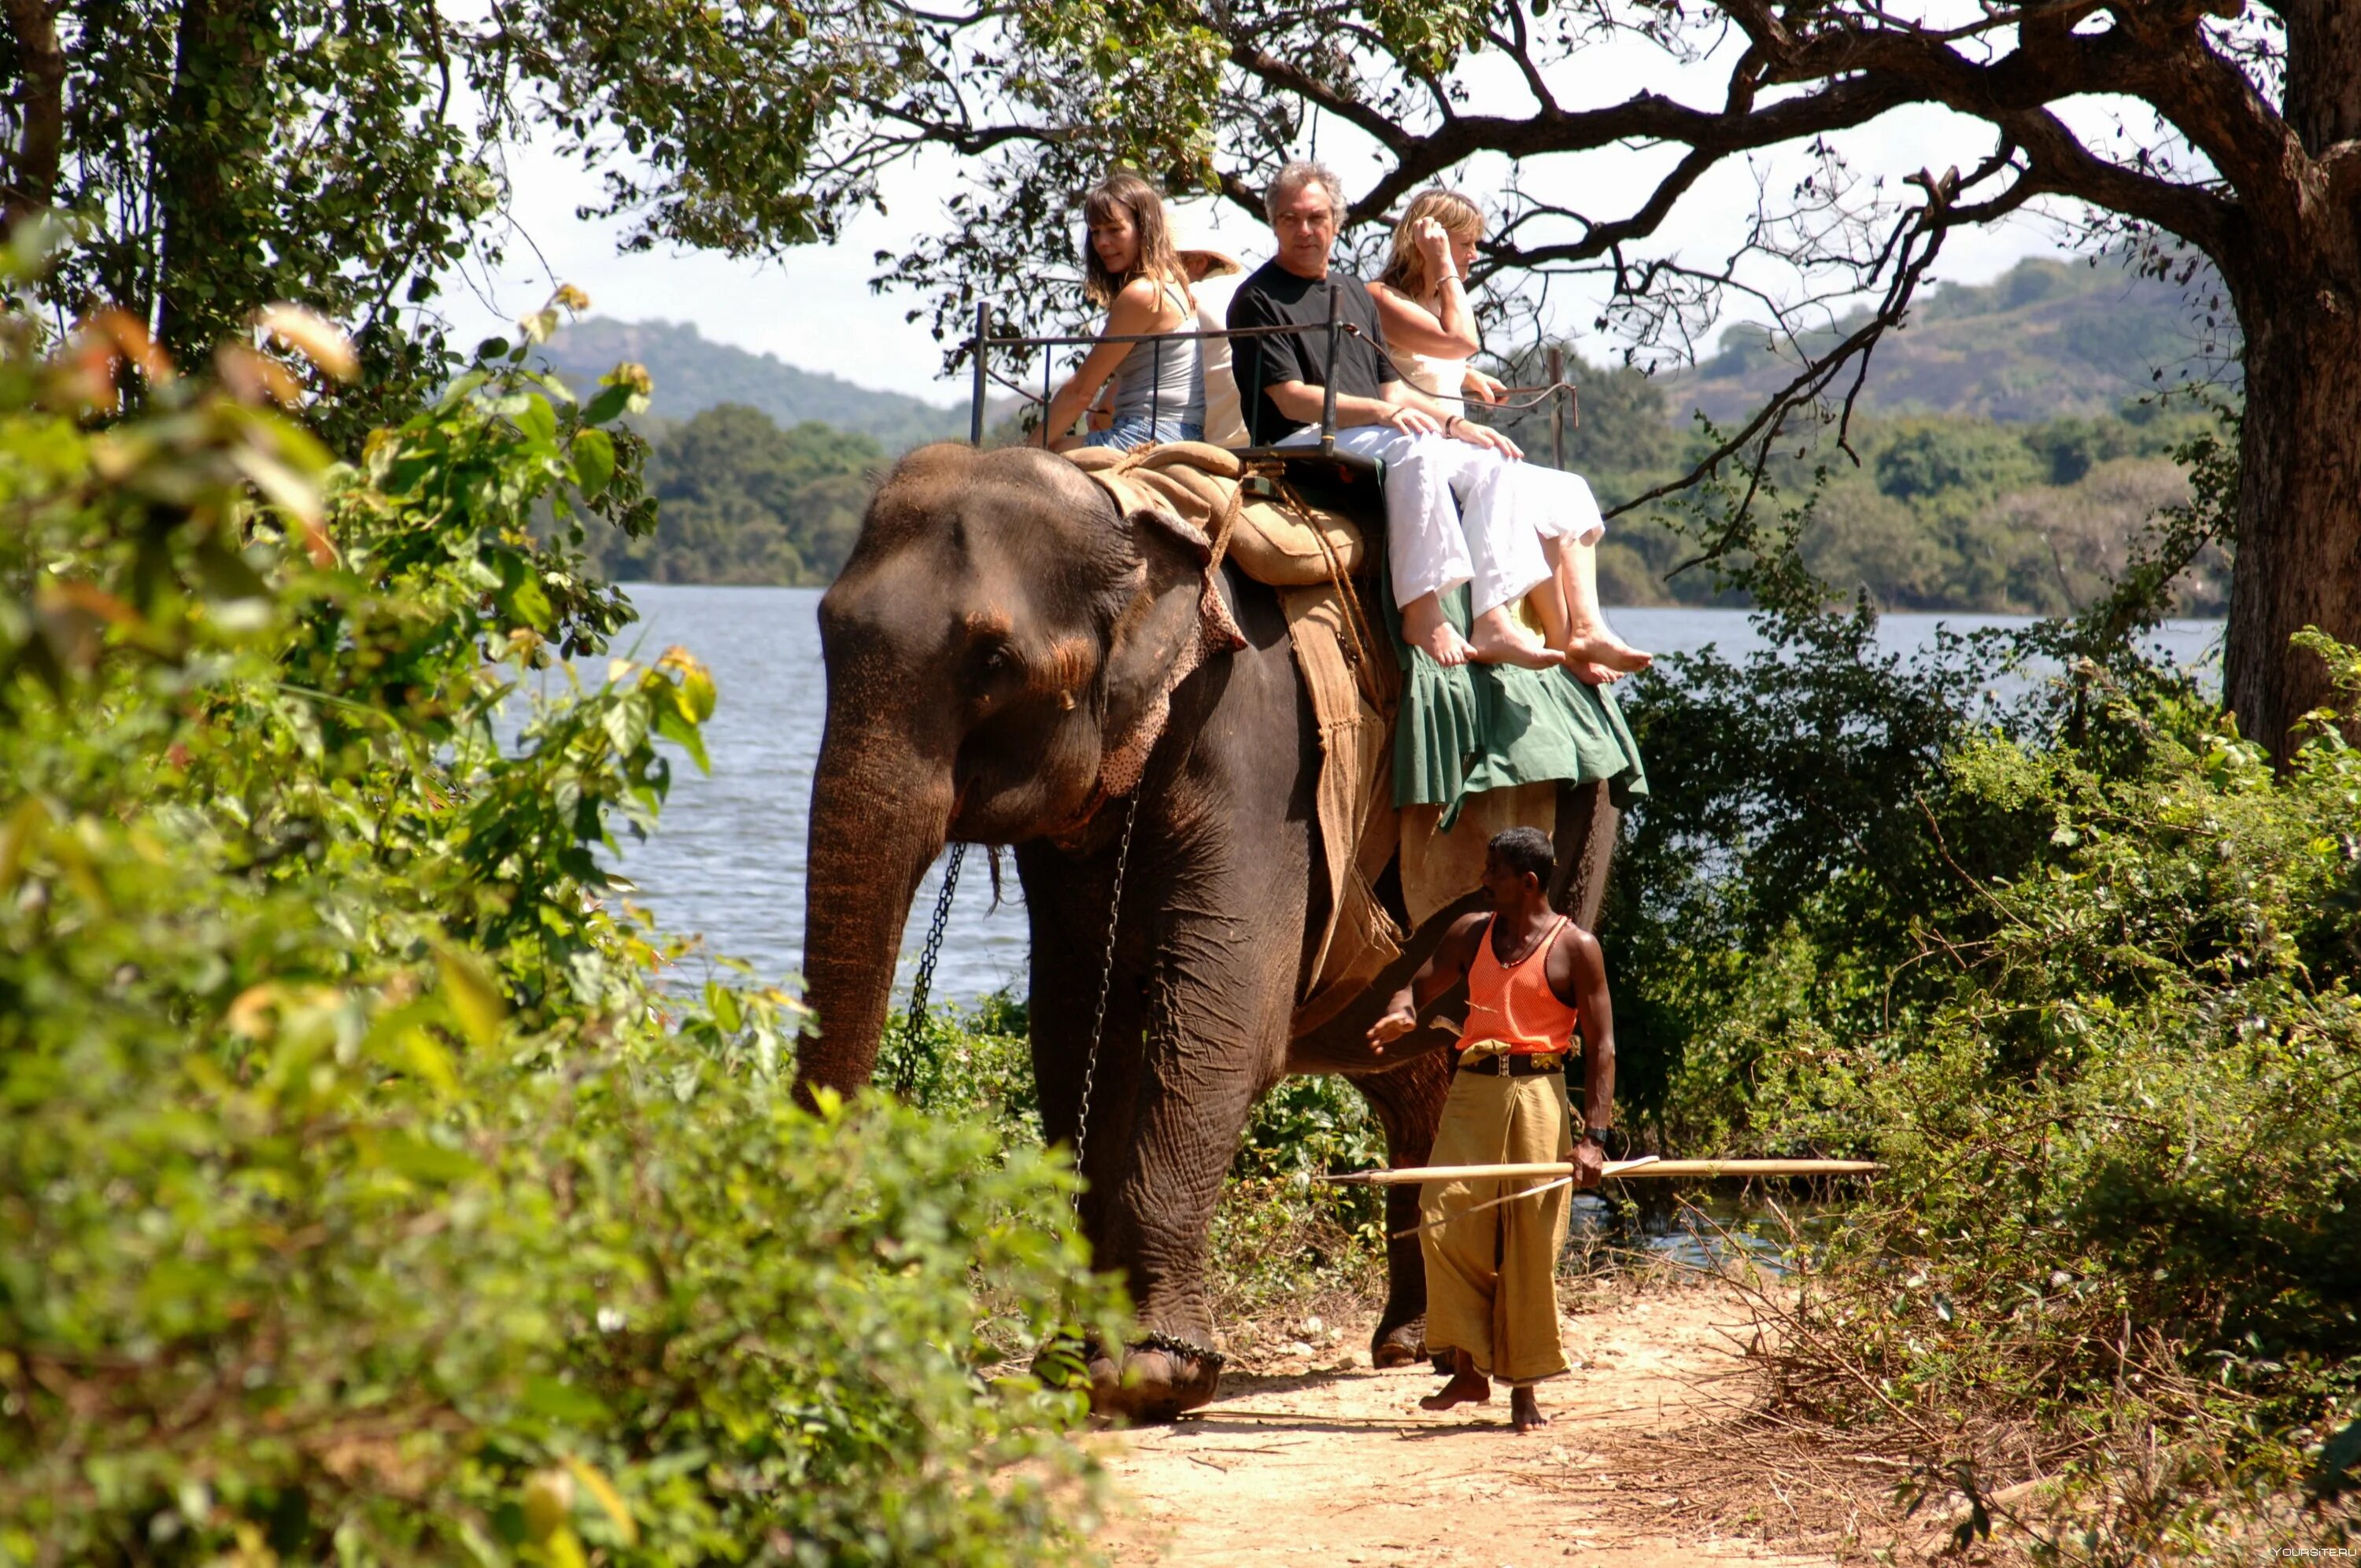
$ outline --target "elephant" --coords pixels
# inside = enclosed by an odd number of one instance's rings
[[[1205,1282],[1205,1243],[1222,1183],[1255,1102],[1286,1074],[1345,1072],[1372,1106],[1395,1166],[1425,1158],[1447,1090],[1449,1029],[1431,1022],[1377,1058],[1364,1037],[1387,999],[1478,894],[1425,921],[1365,993],[1302,1038],[1290,1031],[1327,911],[1313,805],[1320,742],[1275,593],[1225,562],[1213,581],[1244,645],[1168,679],[1202,624],[1209,542],[1189,525],[1156,510],[1127,514],[1066,459],[1034,447],[985,450],[945,442],[911,452],[880,481],[845,566],[819,606],[828,697],[809,822],[805,983],[811,1019],[797,1047],[797,1091],[857,1090],[873,1071],[906,915],[926,872],[949,840],[1013,848],[1030,924],[1031,1052],[1046,1135],[1079,1151],[1082,1224],[1098,1266],[1123,1272],[1141,1331],[1129,1346],[1092,1347],[1093,1408],[1115,1418],[1165,1420],[1213,1398],[1221,1365]],[[1594,917],[1615,816],[1602,784],[1560,789],[1560,905]],[[1370,1347],[1378,1365],[1422,1357],[1423,1271],[1415,1238],[1389,1244],[1388,1299]],[[1391,1190],[1389,1232],[1415,1226],[1416,1189]],[[1104,1026],[1093,1063],[1091,1035],[1104,979]],[[1143,759],[1120,755],[1140,735],[1153,740]]]

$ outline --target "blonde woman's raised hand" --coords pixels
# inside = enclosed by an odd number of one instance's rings
[[[1430,285],[1439,287],[1443,280],[1457,277],[1449,232],[1437,221],[1430,216],[1416,220],[1411,237],[1420,250]]]

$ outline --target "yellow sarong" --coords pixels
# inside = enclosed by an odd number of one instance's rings
[[[1569,1187],[1468,1212],[1507,1193],[1545,1185],[1545,1179],[1429,1181],[1421,1190],[1422,1245],[1427,1278],[1426,1344],[1431,1352],[1465,1349],[1480,1373],[1519,1386],[1562,1375],[1568,1370],[1561,1342],[1554,1270],[1568,1226]],[[1564,1073],[1528,1077],[1492,1076],[1463,1070],[1455,1075],[1430,1158],[1434,1166],[1561,1161],[1571,1159],[1573,1119]]]

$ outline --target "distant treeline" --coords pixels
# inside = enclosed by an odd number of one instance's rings
[[[601,569],[619,581],[822,587],[836,576],[851,548],[875,474],[886,463],[886,450],[872,436],[807,420],[784,430],[764,412],[744,404],[723,403],[679,422],[646,420],[640,430],[652,445],[647,485],[659,502],[659,527],[644,539],[605,532]]]
[[[2159,508],[2186,499],[2187,481],[2169,454],[2210,420],[2183,407],[2129,403],[2118,414],[2016,424],[1951,414],[1857,420],[1851,438],[1861,464],[1830,453],[1783,462],[1781,477],[1790,495],[1809,488],[1812,466],[1829,466],[1805,558],[1841,595],[1864,590],[1885,609],[2053,613],[2086,605],[2122,565],[2128,543]],[[724,403],[682,422],[650,421],[651,484],[662,516],[653,537],[611,542],[601,565],[620,580],[818,587],[833,579],[855,539],[869,489],[889,454],[875,438],[808,421],[784,429],[754,407]],[[1579,421],[1566,432],[1566,458],[1610,508],[1682,473],[1706,444],[1672,420],[1664,387],[1635,371],[1592,368],[1575,360],[1568,368],[1580,384]],[[1658,513],[1643,510],[1613,521],[1600,556],[1601,598],[1618,605],[1738,603],[1701,571],[1675,573],[1687,549]],[[2227,576],[2219,560],[2204,562],[2180,597],[2184,614],[2220,614]],[[1547,412],[1537,408],[1501,421],[1537,462],[1551,460]]]
[[[2015,423],[1948,413],[1856,419],[1850,436],[1859,465],[1824,443],[1806,457],[1786,457],[1773,470],[1790,498],[1810,491],[1814,467],[1828,468],[1804,551],[1806,563],[1840,595],[1862,589],[1883,609],[2051,614],[2087,605],[2122,567],[2129,543],[2160,508],[2187,500],[2188,481],[2170,454],[2214,421],[2179,396],[2168,404],[2132,400],[2114,414]],[[1567,465],[1587,477],[1608,509],[1685,473],[1710,445],[1673,421],[1662,385],[1631,369],[1603,370],[1569,362],[1580,387],[1578,427],[1566,431]],[[1600,597],[1609,604],[1734,603],[1702,571],[1675,573],[1692,549],[1648,508],[1612,521],[1600,554]],[[2209,554],[2181,587],[2177,603],[2185,615],[2219,615],[2226,601],[2227,563]],[[1502,422],[1532,458],[1548,461],[1552,442],[1545,411],[1535,409]],[[1541,379],[1512,365],[1512,375],[1530,384]]]

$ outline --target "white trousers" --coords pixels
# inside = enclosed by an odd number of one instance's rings
[[[1507,458],[1494,451],[1438,434],[1409,434],[1381,424],[1339,429],[1337,447],[1384,463],[1390,570],[1397,606],[1469,584],[1473,617],[1520,599],[1551,575],[1541,540],[1565,537],[1594,543],[1604,532],[1604,521],[1587,481],[1573,474]],[[1318,429],[1309,428],[1281,441],[1282,446],[1316,444]]]

